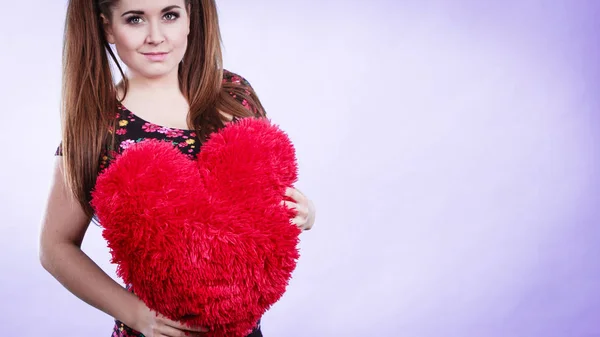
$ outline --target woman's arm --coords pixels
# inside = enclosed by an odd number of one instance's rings
[[[185,336],[189,337],[200,336],[207,330],[199,326],[191,328],[167,318],[150,310],[138,297],[121,286],[109,276],[81,250],[81,245],[91,219],[87,216],[67,188],[63,176],[62,160],[57,156],[51,188],[43,220],[40,238],[40,259],[42,266],[62,284],[68,290],[83,301],[149,337],[164,336],[174,337]]]
[[[133,324],[138,318],[134,317],[144,305],[134,294],[127,291],[109,276],[81,250],[81,245],[90,221],[78,203],[67,189],[64,182],[61,157],[56,157],[53,179],[42,223],[39,252],[42,266],[66,288],[76,296],[90,305],[127,324]]]

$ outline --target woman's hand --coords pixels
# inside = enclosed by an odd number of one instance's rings
[[[309,199],[301,192],[297,188],[290,187],[286,189],[285,197],[286,196],[290,198],[294,201],[289,201],[285,200],[281,202],[288,207],[297,211],[297,216],[290,221],[303,230],[310,230],[314,224],[315,220],[315,208],[313,202]]]
[[[191,328],[178,322],[173,321],[153,311],[142,303],[141,304],[138,310],[136,322],[131,327],[141,333],[146,337],[197,337],[204,336],[204,332],[208,331],[207,329],[198,327],[196,328]]]

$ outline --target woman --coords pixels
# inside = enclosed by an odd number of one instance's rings
[[[42,227],[40,243],[40,257],[43,267],[77,297],[114,318],[116,322],[112,336],[144,336],[151,337],[202,336],[203,328],[190,329],[153,312],[138,298],[130,287],[124,288],[102,271],[81,249],[81,244],[94,212],[90,205],[90,195],[98,174],[110,164],[112,158],[133,143],[149,138],[169,140],[192,160],[208,135],[234,120],[246,117],[265,117],[265,112],[255,92],[245,79],[221,67],[220,37],[215,0],[71,0],[68,5],[65,30],[62,121],[63,127],[62,141],[58,149],[53,182]],[[298,209],[298,216],[292,221],[304,230],[310,229],[314,221],[314,208],[311,202],[296,189],[289,188],[286,194],[293,199],[287,206]],[[118,84],[113,83],[109,55],[124,79]],[[126,76],[109,46],[114,45],[118,55],[129,70]],[[261,336],[260,323],[249,336]]]

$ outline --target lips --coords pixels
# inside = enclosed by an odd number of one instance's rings
[[[165,60],[168,54],[168,52],[151,52],[147,53],[142,53],[145,57],[151,61],[158,62]]]

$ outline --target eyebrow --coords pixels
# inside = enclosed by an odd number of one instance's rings
[[[144,11],[138,10],[131,10],[122,14],[121,16],[124,16],[129,14],[142,15],[144,14]],[[169,6],[162,9],[161,13],[164,13],[172,10],[177,8],[180,9],[181,9],[181,7],[176,5],[171,5],[173,6]]]

